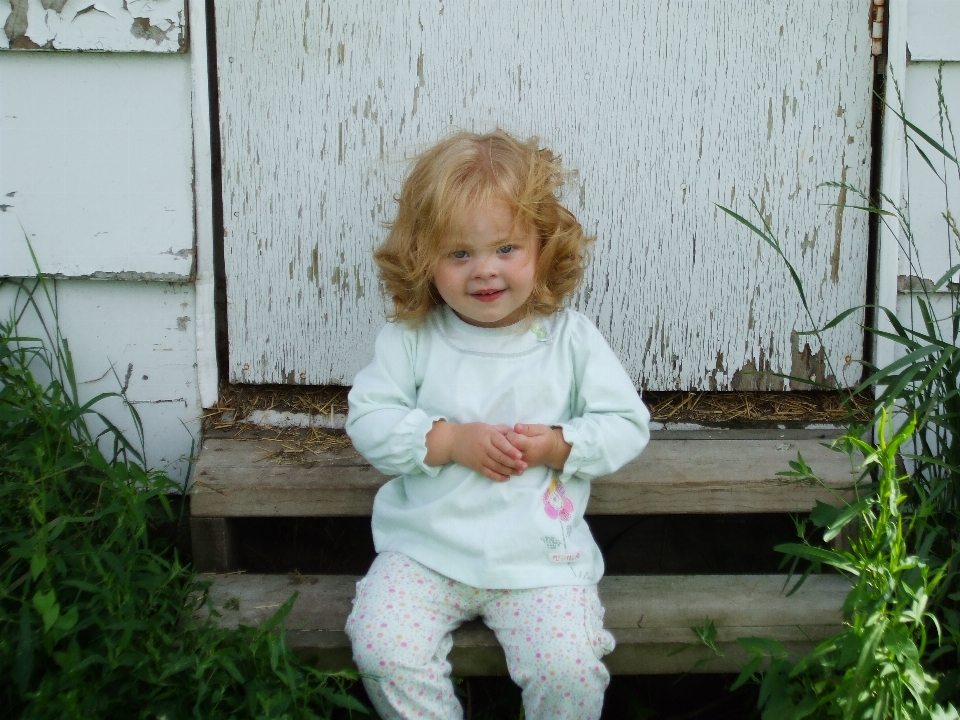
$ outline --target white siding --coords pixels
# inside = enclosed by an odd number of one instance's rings
[[[461,3],[367,1],[285,4],[224,3],[217,8],[231,377],[234,382],[348,383],[368,359],[384,313],[370,252],[381,239],[408,159],[454,127],[483,131],[499,125],[521,136],[536,134],[580,172],[565,199],[597,241],[595,259],[576,305],[595,320],[638,384],[654,389],[784,388],[782,380],[749,374],[757,368],[824,378],[823,358],[791,334],[809,326],[785,268],[769,249],[714,207],[717,202],[749,214],[751,196],[757,200],[800,272],[819,322],[864,301],[868,227],[862,214],[833,207],[846,193],[817,185],[830,179],[868,188],[872,67],[868,0],[586,3],[546,1]],[[854,318],[827,338],[837,371],[862,355],[860,330]],[[850,382],[858,378],[857,365],[848,365]]]
[[[199,435],[200,404],[196,386],[196,349],[194,288],[190,285],[81,280],[61,280],[49,283],[62,334],[66,337],[75,362],[79,393],[84,401],[104,392],[117,392],[123,389],[141,417],[146,433],[145,450],[148,467],[167,470],[174,478],[185,479],[192,449]],[[133,442],[136,438],[129,415],[115,398],[97,405],[97,409],[118,425]],[[17,304],[13,287],[8,283],[0,293],[0,318],[7,321],[14,306],[23,307],[22,298]],[[21,336],[46,337],[36,314],[28,310],[18,328]],[[39,306],[50,328],[53,315],[41,292],[37,296]],[[92,427],[97,428],[97,420],[91,419]]]
[[[901,253],[898,275],[937,281],[948,268],[960,262],[956,238],[951,238],[943,213],[949,205],[956,221],[960,207],[960,178],[956,164],[950,162],[920,141],[921,146],[939,173],[939,178],[912,147],[905,168],[904,202],[908,203],[912,228],[916,243],[915,247],[906,246],[907,252]],[[942,143],[937,89],[938,63],[932,62],[911,63],[907,66],[904,105],[908,119]],[[942,71],[942,90],[951,112],[955,132],[960,132],[960,62],[944,63]]]
[[[936,169],[936,174],[912,145],[904,146],[902,122],[888,111],[885,120],[888,126],[883,153],[885,192],[907,210],[913,240],[897,228],[881,237],[888,247],[881,255],[896,256],[896,264],[889,260],[879,279],[882,301],[889,307],[895,303],[898,316],[908,326],[923,327],[916,297],[924,297],[940,318],[947,318],[953,308],[949,291],[930,295],[929,288],[952,266],[960,263],[960,250],[955,237],[950,234],[944,214],[949,209],[955,219],[960,218],[960,170],[918,138],[918,143]],[[895,0],[890,9],[893,33],[889,44],[890,78],[896,79],[907,118],[956,154],[957,148],[938,106],[938,96],[940,92],[951,115],[954,134],[960,131],[960,44],[957,40],[957,29],[960,25],[960,4],[952,0]],[[895,353],[902,354],[903,347],[881,346],[881,363],[889,361]],[[890,81],[889,101],[899,110],[899,102]],[[940,327],[945,339],[951,338],[951,330],[945,321]],[[942,71],[942,86],[938,89],[937,78]]]
[[[182,281],[190,278],[193,261],[192,129],[190,107],[190,58],[182,56],[10,52],[0,54],[0,218],[0,276],[32,275],[36,270],[24,238],[29,238],[43,272],[64,276],[113,276]]]
[[[0,53],[0,276],[29,278],[37,273],[25,240],[29,237],[41,270],[58,278],[52,285],[61,330],[75,357],[81,399],[124,388],[144,423],[146,462],[183,481],[198,437],[201,411],[197,374],[198,309],[193,279],[194,253],[193,138],[191,108],[191,56],[182,54],[82,53],[13,51]],[[130,415],[113,399],[97,407],[134,439]],[[0,294],[0,319],[8,320],[15,303],[14,281],[6,281]],[[20,334],[41,336],[36,317],[28,312],[20,323]],[[142,2],[127,2],[129,11],[148,10]],[[200,67],[198,87],[207,92]],[[205,261],[209,265],[209,244],[204,244]],[[216,376],[215,362],[208,361],[208,369]],[[153,9],[169,7],[169,3],[157,2]],[[40,302],[49,322],[52,312]]]

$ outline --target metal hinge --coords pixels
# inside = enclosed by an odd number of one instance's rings
[[[881,56],[883,53],[883,42],[885,18],[885,0],[873,0],[872,11],[872,28],[871,32],[872,44],[872,56]]]

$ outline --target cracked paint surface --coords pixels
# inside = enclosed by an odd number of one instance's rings
[[[504,13],[485,13],[474,3],[398,0],[386,15],[373,0],[333,3],[217,3],[217,27],[230,378],[243,383],[346,384],[368,362],[384,310],[372,254],[396,208],[393,201],[410,158],[455,128],[484,132],[497,124],[521,136],[536,135],[574,170],[563,199],[596,242],[581,291],[571,304],[596,323],[638,387],[650,390],[783,390],[855,375],[859,365],[843,374],[845,357],[862,358],[863,334],[854,315],[825,337],[826,350],[815,337],[794,335],[865,301],[869,225],[864,214],[836,208],[838,190],[820,186],[828,179],[869,187],[873,62],[865,16],[869,0],[594,3],[565,0],[521,0]],[[814,320],[808,318],[785,265],[773,251],[716,207],[719,202],[757,222],[750,201],[755,200],[806,288]],[[799,377],[795,384],[774,373]]]
[[[117,52],[185,52],[187,48],[185,0],[0,0],[0,23],[4,27],[0,37],[0,49],[35,50],[65,50]]]

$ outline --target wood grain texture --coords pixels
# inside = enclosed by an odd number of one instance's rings
[[[604,624],[617,640],[617,649],[604,660],[613,674],[689,672],[697,659],[706,656],[691,628],[711,617],[718,629],[718,645],[743,660],[734,642],[738,637],[759,636],[780,640],[791,650],[802,650],[839,631],[841,620],[840,608],[850,584],[838,575],[811,576],[797,593],[786,597],[786,576],[776,575],[705,576],[611,576],[601,579],[599,590],[606,612]],[[218,622],[226,626],[259,625],[272,616],[295,591],[299,596],[286,620],[287,640],[294,649],[306,655],[320,654],[319,663],[324,668],[340,669],[351,664],[348,640],[343,632],[358,576],[318,576],[236,575],[211,576],[210,603],[221,615]],[[476,620],[454,632],[455,646],[450,658],[456,675],[506,674],[505,660],[492,632]],[[732,671],[732,663],[710,663],[699,672]],[[683,647],[689,648],[681,655],[670,655]]]
[[[231,381],[346,385],[369,359],[384,310],[370,252],[381,241],[409,158],[455,127],[485,132],[497,125],[522,136],[537,135],[579,173],[566,190],[565,201],[597,239],[592,265],[574,305],[594,319],[638,385],[654,389],[784,389],[784,380],[750,374],[765,369],[821,379],[829,374],[816,341],[792,333],[810,327],[784,265],[761,241],[716,209],[719,202],[747,214],[754,197],[802,277],[819,323],[864,300],[867,259],[867,218],[830,205],[844,199],[842,191],[817,186],[828,179],[868,187],[871,79],[869,0],[588,3],[539,1],[472,3],[365,0],[361,2],[223,3],[217,10]],[[859,378],[862,337],[854,316],[825,337],[836,373],[853,383]]]
[[[588,515],[705,513],[800,512],[811,510],[817,500],[833,503],[853,485],[855,479],[847,456],[824,447],[821,440],[710,440],[692,439],[653,441],[640,457],[614,474],[593,481]],[[315,459],[293,465],[280,465],[270,458],[281,446],[278,442],[206,439],[202,445],[191,491],[191,512],[196,517],[321,516],[370,516],[376,491],[388,480],[351,449],[315,455]],[[796,459],[798,451],[823,480],[826,487],[788,482],[776,474],[789,468],[789,461]]]

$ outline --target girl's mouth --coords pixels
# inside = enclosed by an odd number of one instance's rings
[[[505,290],[501,289],[502,290],[482,290],[476,293],[472,293],[472,297],[482,302],[491,302],[499,298],[504,294]]]

